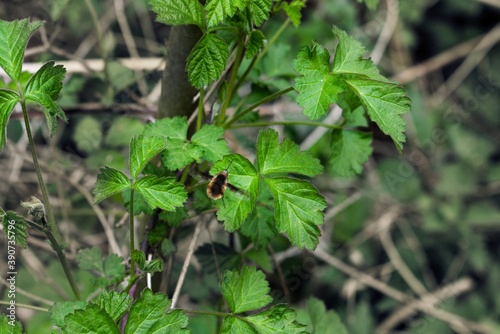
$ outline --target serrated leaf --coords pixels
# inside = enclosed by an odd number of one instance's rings
[[[133,187],[143,195],[146,202],[153,208],[160,208],[167,211],[173,211],[177,207],[181,206],[187,200],[187,193],[183,186],[175,181],[175,178],[171,177],[167,177],[159,178],[153,175],[146,176],[138,180]]]
[[[153,12],[157,13],[157,21],[161,22],[167,25],[187,25],[191,24],[198,25],[201,29],[204,26],[203,9],[200,3],[196,0],[150,0],[149,3]]]
[[[220,333],[223,334],[259,334],[249,323],[242,319],[234,316],[229,315],[229,316],[224,317],[222,327]]]
[[[27,19],[23,19],[21,20],[15,20],[11,22],[0,20],[0,65],[11,79],[14,81],[18,81],[21,73],[22,65],[26,46],[28,41],[34,32],[36,32],[44,23],[44,21],[37,21],[31,22]]]
[[[106,198],[111,196],[126,189],[130,188],[131,184],[127,176],[122,172],[110,167],[106,166],[102,168],[101,167],[100,172],[97,176],[96,185],[93,191],[95,197],[94,200],[94,204],[98,203]]]
[[[258,249],[257,248],[253,248],[248,251],[244,253],[244,257],[249,260],[254,262],[264,270],[268,272],[272,272],[272,265],[271,258],[266,248],[262,248]]]
[[[392,138],[398,150],[401,151],[405,138],[404,132],[406,128],[405,120],[400,115],[409,111],[410,106],[410,102],[409,98],[405,96],[405,90],[399,85],[380,82],[381,81],[362,79],[348,79],[346,84],[357,93],[371,120],[373,120],[384,133]]]
[[[202,148],[203,150],[202,158],[207,161],[213,162],[217,161],[221,159],[226,155],[230,153],[227,143],[223,137],[224,132],[223,128],[212,125],[204,125],[201,129],[194,134],[191,139],[191,142],[197,146]]]
[[[303,75],[294,80],[294,89],[299,92],[297,99],[298,105],[304,108],[303,113],[309,118],[313,120],[323,116],[328,110],[329,106],[337,101],[337,95],[343,91],[343,82],[331,74],[330,67],[330,54],[325,48],[320,45],[315,44],[312,48],[308,47],[302,48],[298,53],[296,58],[293,63],[295,71]]]
[[[278,304],[269,309],[254,315],[246,316],[246,320],[250,322],[259,334],[273,334],[277,333],[288,334],[297,334],[304,333],[305,326],[295,321],[296,315],[295,310],[284,304]],[[323,333],[333,333],[337,334],[337,332],[320,332]]]
[[[256,247],[266,247],[270,241],[278,232],[274,225],[274,212],[270,209],[268,207],[257,205],[241,226],[240,232],[244,235],[250,238],[254,243]]]
[[[272,0],[248,0],[248,5],[250,9],[252,20],[254,22],[255,26],[260,26],[263,22],[269,18],[270,12],[272,5]]]
[[[5,212],[0,207],[0,217],[4,232],[9,246],[18,246],[26,249],[27,245],[28,232],[27,231],[27,223],[24,217],[21,216],[15,212],[9,210]],[[16,271],[12,267],[10,271]]]
[[[19,96],[15,92],[5,89],[0,89],[0,151],[2,150],[6,142],[6,130],[7,124],[13,109],[19,100]]]
[[[257,163],[260,174],[265,175],[275,173],[291,173],[300,174],[308,176],[314,176],[320,174],[323,169],[319,160],[313,157],[313,155],[306,151],[300,151],[299,146],[290,140],[289,138],[285,138],[281,144],[279,144],[278,137],[278,133],[271,128],[266,130],[261,130],[257,142]]]
[[[162,272],[164,268],[164,265],[162,260],[158,259],[154,259],[150,261],[148,261],[146,262],[143,269],[141,270],[147,273]]]
[[[132,303],[132,299],[127,292],[120,292],[103,290],[92,302],[99,306],[103,310],[116,322],[122,318]]]
[[[77,310],[73,313],[66,316],[64,320],[66,325],[63,329],[63,333],[73,334],[74,333],[100,333],[119,334],[120,330],[111,317],[97,305],[90,303],[84,308],[86,309]]]
[[[42,107],[42,110],[46,118],[47,124],[51,135],[55,134],[57,127],[57,118],[60,118],[62,121],[67,122],[67,118],[64,112],[55,101],[57,100],[59,93],[62,88],[62,80],[64,79],[66,71],[62,65],[57,65],[52,61],[51,61],[44,64],[29,80],[25,88],[25,94],[24,96],[27,102],[34,102]]]
[[[103,278],[100,285],[105,287],[120,282],[124,279],[125,275],[125,265],[123,262],[123,258],[115,254],[111,254],[104,259],[103,270]]]
[[[166,143],[165,139],[160,137],[154,136],[146,136],[140,135],[140,136],[132,138],[130,145],[130,171],[133,178],[136,179],[143,169],[148,162],[166,148]]]
[[[20,321],[16,320],[13,322],[11,322],[11,319],[7,318],[7,314],[0,314],[0,333],[13,334],[22,334],[23,330],[22,325]]]
[[[192,143],[182,139],[172,138],[167,138],[167,149],[163,152],[162,156],[162,160],[165,166],[170,170],[176,170],[181,169],[189,164],[194,161],[200,162],[200,160],[203,154],[203,148],[197,146],[192,144]]]
[[[287,232],[291,242],[299,248],[314,249],[318,243],[318,239],[320,235],[320,231],[317,225],[323,224],[324,220],[324,216],[322,211],[326,206],[326,201],[312,184],[306,181],[290,178],[281,177],[277,178],[266,178],[265,181],[274,197],[276,222],[276,226],[279,232]]]
[[[327,311],[323,302],[313,297],[308,300],[307,305],[307,312],[303,311],[299,314],[299,318],[306,324],[308,329],[310,333],[314,334],[327,333],[346,334],[348,333],[346,329],[342,323],[338,315],[332,310]]]
[[[213,34],[206,34],[197,43],[189,55],[187,61],[187,69],[189,79],[193,86],[199,89],[209,84],[213,80],[218,79],[227,64],[229,52],[229,47],[223,39]]]
[[[343,177],[350,177],[355,175],[361,173],[364,164],[370,156],[373,150],[372,145],[371,147],[372,138],[371,134],[354,131],[337,129],[332,132],[331,143],[330,141],[331,153],[330,162],[332,166],[332,171],[335,175]]]
[[[86,270],[95,270],[101,273],[104,271],[103,259],[102,255],[102,251],[100,248],[93,246],[95,247],[80,250],[80,251],[76,256],[76,258],[80,268]]]
[[[159,320],[148,330],[147,334],[161,334],[165,333],[180,334],[186,334],[192,332],[187,328],[189,319],[180,309],[176,309],[166,314]]]
[[[76,310],[83,309],[86,307],[87,303],[84,301],[77,301],[73,302],[56,302],[50,307],[48,312],[50,319],[52,323],[59,327],[64,327],[64,318],[68,315],[72,313]]]
[[[268,294],[270,290],[268,282],[265,280],[265,276],[262,271],[258,271],[253,267],[243,266],[240,272],[236,271],[226,271],[223,276],[221,284],[222,293],[228,304],[231,311],[235,313],[241,313],[247,311],[261,308],[269,304],[273,300]]]
[[[134,215],[138,215],[142,212],[148,215],[152,215],[154,213],[154,209],[145,201],[144,197],[141,193],[137,192],[134,192],[133,211]],[[121,193],[124,202],[124,206],[129,213],[131,212],[130,209],[130,193],[131,193],[129,189],[126,190]]]
[[[301,14],[301,10],[305,5],[305,0],[293,0],[291,3],[283,2],[283,7],[287,15],[290,19],[294,26],[297,27],[300,25],[300,21],[302,16]]]
[[[205,7],[207,18],[207,26],[210,27],[216,26],[219,23],[224,21],[227,17],[231,17],[235,14],[237,9],[243,10],[246,5],[246,0],[207,0]]]
[[[392,138],[398,150],[402,150],[402,144],[405,140],[405,124],[400,115],[410,110],[409,98],[405,96],[405,91],[402,87],[380,75],[378,70],[371,60],[362,58],[365,51],[361,44],[338,28],[334,28],[333,32],[339,40],[334,59],[332,71],[329,65],[329,53],[323,47],[316,45],[314,47],[300,50],[294,63],[295,70],[304,75],[296,79],[294,87],[299,93],[297,100],[298,104],[304,108],[304,114],[313,119],[322,116],[327,110],[329,105],[340,101],[343,108],[353,110],[358,107],[358,103],[352,106],[348,105],[349,101],[353,102],[352,97],[357,96],[356,101],[360,101],[366,110],[369,116],[379,127],[383,132]]]
[[[160,293],[153,294],[150,289],[145,289],[141,294],[141,296],[133,305],[130,310],[126,327],[124,332],[125,334],[140,333],[149,333],[149,329],[159,320],[163,317],[170,306],[171,302],[164,294]]]
[[[256,170],[248,159],[238,154],[226,155],[223,160],[216,163],[210,172],[213,176],[229,167],[228,174],[228,182],[239,190],[237,192],[227,187],[223,200],[214,201],[215,205],[218,209],[217,216],[220,221],[224,221],[224,226],[227,231],[231,232],[239,228],[239,227],[254,208],[255,202],[259,188],[259,178]]]
[[[135,249],[131,252],[131,259],[136,263],[140,270],[143,270],[144,266],[146,262],[146,258],[145,253],[139,250]]]
[[[151,136],[180,139],[186,140],[187,136],[187,132],[188,126],[186,117],[181,117],[177,116],[172,118],[164,118],[157,121],[153,123],[149,123],[145,128],[143,132],[143,136]]]
[[[246,51],[245,55],[248,60],[258,53],[260,49],[264,46],[265,35],[259,30],[255,30],[251,32],[246,45]]]

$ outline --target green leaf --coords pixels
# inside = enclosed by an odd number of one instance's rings
[[[19,96],[15,92],[5,89],[0,89],[0,151],[2,150],[6,142],[6,130],[7,124],[13,109],[19,100]]]
[[[48,312],[51,322],[57,326],[62,328],[65,324],[63,319],[68,315],[72,313],[76,310],[83,309],[87,306],[87,303],[83,301],[76,301],[74,302],[56,302],[50,307]]]
[[[77,310],[73,313],[65,317],[65,326],[63,329],[63,333],[73,334],[74,333],[102,333],[119,334],[120,330],[111,317],[97,305],[90,303],[84,308],[86,309]]]
[[[302,16],[301,14],[301,10],[305,5],[305,0],[293,0],[291,3],[283,2],[283,7],[287,15],[290,19],[294,26],[297,27],[300,25],[300,21]]]
[[[148,162],[166,148],[166,143],[164,139],[160,137],[152,136],[146,136],[140,135],[140,136],[132,138],[130,145],[130,171],[133,179],[136,179],[143,169]]]
[[[295,70],[303,76],[296,79],[294,87],[299,93],[297,100],[298,104],[304,108],[304,114],[310,118],[315,119],[325,114],[330,104],[340,102],[344,110],[354,110],[359,105],[348,105],[355,95],[366,110],[369,116],[383,132],[392,138],[398,150],[402,150],[402,144],[405,140],[405,124],[400,115],[410,110],[410,101],[402,87],[380,75],[377,68],[370,59],[362,59],[365,50],[361,44],[338,28],[334,28],[333,32],[339,40],[331,70],[329,64],[330,56],[327,50],[318,45],[300,50],[294,63]]]
[[[179,139],[186,140],[187,136],[187,130],[188,126],[186,117],[181,117],[177,116],[172,118],[164,118],[153,123],[149,123],[145,128],[143,132],[143,136],[154,136],[159,137]]]
[[[130,143],[131,137],[140,135],[140,133],[144,130],[145,126],[143,122],[137,119],[126,117],[120,117],[113,120],[111,125],[106,135],[104,142],[106,145],[115,148],[120,148],[123,146],[128,146]]]
[[[225,245],[220,243],[215,242],[212,244],[204,244],[197,248],[195,252],[196,257],[200,263],[201,267],[205,273],[213,273],[218,271],[222,272],[228,269],[231,270],[239,267],[241,263],[242,259],[241,253],[237,252],[233,249]],[[217,263],[215,263],[214,258],[214,252],[217,259]],[[217,269],[216,264],[218,267]]]
[[[154,259],[150,261],[148,261],[146,262],[142,271],[147,273],[162,272],[164,268],[164,265],[162,260],[160,259]]]
[[[0,333],[13,334],[22,334],[23,332],[22,324],[17,320],[12,320],[8,318],[6,314],[0,314]]]
[[[243,266],[239,274],[236,270],[232,271],[226,271],[223,276],[221,284],[222,293],[228,304],[231,311],[235,313],[239,313],[264,307],[270,303],[272,299],[268,294],[270,290],[268,283],[265,279],[265,275],[262,271],[258,271],[253,267]]]
[[[394,142],[398,150],[401,151],[405,138],[404,132],[406,128],[404,119],[400,115],[409,111],[410,105],[410,100],[405,95],[405,90],[400,85],[385,83],[380,81],[364,79],[347,79],[347,84],[359,97],[369,116],[385,134],[390,136]]]
[[[124,280],[125,274],[125,265],[123,262],[123,258],[115,254],[111,254],[104,260],[103,271],[103,278],[97,283],[104,287],[112,285],[120,282]]]
[[[202,158],[207,161],[213,162],[217,161],[221,159],[226,155],[230,153],[227,143],[223,137],[224,132],[223,128],[212,125],[204,125],[201,129],[194,134],[191,139],[191,142],[197,146],[203,148],[203,153]]]
[[[245,8],[246,4],[245,0],[207,0],[205,7],[207,18],[207,26],[210,27],[216,26],[219,23],[224,21],[227,17],[231,17],[235,14],[237,9],[243,10]]]
[[[27,249],[27,240],[28,236],[27,227],[27,223],[24,217],[21,216],[15,212],[9,210],[5,212],[0,207],[0,217],[3,228],[7,241],[8,247],[14,246],[18,246]],[[15,268],[11,268],[11,264],[9,261],[8,266],[9,271],[15,271]]]
[[[242,319],[234,316],[229,315],[229,316],[224,317],[222,327],[220,333],[223,334],[259,334],[249,323]]]
[[[153,175],[146,176],[138,180],[134,186],[134,188],[142,194],[146,202],[153,208],[160,208],[167,211],[173,211],[177,207],[181,206],[187,200],[187,193],[183,186],[175,181],[175,178],[171,177],[165,177],[159,178]]]
[[[246,236],[250,238],[254,243],[256,247],[266,247],[269,243],[272,238],[278,233],[274,225],[274,212],[266,206],[257,205],[241,226],[241,233]]]
[[[80,251],[76,256],[80,268],[86,270],[95,270],[102,273],[104,270],[102,252],[101,248],[95,247],[80,250]]]
[[[145,253],[139,250],[135,249],[131,252],[131,259],[136,263],[140,270],[143,270],[144,266],[146,262],[146,258]]]
[[[96,185],[93,191],[95,197],[94,200],[94,204],[98,203],[106,198],[131,187],[130,181],[126,175],[122,172],[110,167],[106,166],[102,168],[101,167],[100,172],[97,176]]]
[[[0,20],[0,45],[2,46],[0,52],[0,65],[11,79],[14,81],[18,81],[21,73],[22,65],[26,46],[28,41],[34,32],[36,32],[44,23],[44,21],[35,21],[30,23],[28,19],[24,19],[20,20],[15,20],[11,22]]]
[[[62,88],[62,80],[64,79],[66,71],[62,65],[55,65],[53,61],[51,61],[44,64],[29,80],[25,88],[25,98],[27,102],[34,102],[42,107],[42,110],[45,115],[50,134],[55,134],[57,127],[57,118],[59,118],[65,122],[67,122],[67,118],[64,112],[56,102],[60,91]]]
[[[255,25],[256,26],[260,26],[263,22],[269,18],[270,12],[272,5],[272,0],[248,0],[248,2],[251,14],[252,20]]]
[[[127,292],[120,292],[103,290],[92,302],[99,306],[103,310],[116,322],[122,318],[132,303],[132,299]]]
[[[198,25],[201,29],[204,26],[203,9],[200,3],[196,0],[150,0],[149,3],[153,12],[157,13],[157,21],[161,22],[167,25],[190,25],[188,24]]]
[[[259,172],[264,175],[275,173],[291,173],[300,174],[308,176],[314,176],[320,174],[323,169],[319,160],[313,157],[313,155],[306,151],[299,151],[299,147],[288,138],[285,138],[281,144],[278,143],[278,133],[271,128],[266,130],[261,130],[257,142],[257,161]]]
[[[152,215],[154,213],[154,209],[145,201],[144,197],[141,193],[137,192],[134,192],[133,211],[134,215],[138,215],[142,212],[148,215]],[[130,197],[131,193],[129,189],[126,190],[121,193],[124,204],[124,206],[129,213],[131,212],[130,209]]]
[[[213,34],[206,34],[200,39],[191,52],[187,60],[187,69],[189,79],[193,86],[199,89],[209,84],[213,80],[218,79],[227,64],[229,51],[229,47],[225,41],[219,37]]]
[[[379,0],[358,0],[358,2],[364,2],[369,9],[371,10],[375,10],[377,7],[379,3]]]
[[[161,334],[166,333],[179,334],[187,334],[192,332],[187,328],[189,319],[180,309],[176,309],[166,314],[159,320],[148,330],[147,334]]]
[[[279,177],[280,178],[264,179],[274,198],[275,207],[276,223],[279,232],[286,232],[293,244],[300,248],[314,249],[318,243],[318,239],[320,235],[320,231],[317,225],[323,224],[324,220],[324,216],[322,211],[326,206],[326,201],[319,193],[315,187],[306,181],[291,178]]]
[[[346,329],[342,323],[337,313],[332,310],[328,311],[327,312],[324,303],[318,299],[311,297],[307,303],[307,312],[302,312],[299,317],[307,326],[307,330],[312,334],[331,333],[342,334],[346,334],[348,333]]]
[[[170,302],[164,294],[160,293],[153,294],[150,289],[145,289],[142,293],[140,298],[135,302],[130,310],[128,320],[125,329],[125,334],[138,333],[149,333],[150,328],[159,320],[163,317],[170,306]]]
[[[220,221],[224,221],[224,226],[227,231],[232,232],[240,226],[253,209],[255,204],[259,187],[259,177],[254,167],[248,159],[238,154],[226,155],[223,160],[216,163],[210,172],[213,176],[229,167],[228,174],[228,182],[240,191],[237,191],[227,188],[224,196],[222,200],[215,201],[215,205],[218,209],[217,216]]]
[[[262,248],[258,249],[257,248],[253,248],[248,251],[244,253],[244,257],[249,260],[254,262],[264,270],[267,272],[272,272],[273,270],[272,265],[271,258],[266,248]]]
[[[245,54],[247,59],[249,59],[256,55],[264,45],[264,41],[266,38],[264,34],[259,30],[255,30],[250,33],[250,35],[248,41],[246,45],[246,49]]]
[[[272,334],[276,333],[289,334],[289,333],[298,334],[304,333],[305,326],[295,321],[296,315],[295,310],[284,304],[278,304],[267,310],[251,316],[246,317],[246,320],[250,322],[259,334]],[[338,334],[334,330],[320,333],[333,333]]]
[[[337,101],[337,95],[343,91],[344,84],[336,77],[330,74],[330,55],[328,51],[320,45],[315,44],[312,48],[308,47],[302,48],[298,53],[296,58],[293,63],[295,71],[304,76],[296,78],[294,84],[294,89],[299,92],[297,99],[298,105],[304,108],[303,113],[309,118],[313,120],[323,116],[328,110],[329,106]]]
[[[373,150],[371,145],[372,139],[371,134],[354,131],[336,129],[332,132],[332,136],[330,145],[331,149],[331,153],[330,162],[332,166],[334,175],[345,177],[350,177],[355,175],[361,173],[364,164],[370,156]]]
[[[203,153],[203,149],[187,141],[186,139],[168,138],[167,141],[167,148],[162,155],[162,160],[165,166],[170,170],[176,170],[181,169],[189,164],[194,161],[200,162],[200,159]]]

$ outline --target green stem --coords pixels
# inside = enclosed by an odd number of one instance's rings
[[[134,219],[134,212],[133,208],[134,202],[134,185],[131,186],[130,192],[129,213],[129,227],[130,241],[129,239],[130,245],[130,254],[133,254],[132,253],[135,248],[135,243],[134,236],[135,238]],[[130,266],[130,275],[129,284],[134,280],[135,274],[135,262],[132,256],[131,255]],[[135,179],[134,182],[135,184]]]
[[[204,113],[204,106],[203,104],[205,92],[204,88],[201,88],[200,91],[200,95],[198,101],[198,109],[197,122],[196,129],[197,131],[201,129]]]
[[[21,104],[27,136],[35,170],[42,195],[44,205],[48,220],[47,223],[47,229],[44,231],[51,243],[52,248],[56,251],[66,276],[76,298],[80,301],[80,294],[77,285],[62,248],[60,240],[61,240],[55,221],[54,215],[49,201],[48,192],[41,171],[34,143],[30,125],[25,101],[24,100],[24,96],[21,95]],[[22,90],[18,83],[18,91],[22,94]]]
[[[290,23],[291,21],[288,17],[276,32],[271,38],[263,49],[258,55],[254,56],[251,62],[246,70],[239,80],[236,86],[236,90],[244,83],[247,77],[253,68],[261,59],[266,53],[269,49],[270,46],[273,45],[281,34]]]
[[[231,125],[246,114],[252,111],[259,106],[274,100],[279,97],[293,90],[294,88],[292,87],[288,87],[290,88],[287,88],[272,94],[257,102],[253,104],[246,109],[236,115],[229,121],[225,124],[226,129],[227,128],[231,126]]]
[[[228,107],[236,91],[236,87],[235,84],[237,76],[238,70],[240,66],[242,60],[244,48],[244,34],[240,33],[237,44],[237,50],[233,66],[231,70],[231,74],[227,89],[226,97],[219,113],[217,121],[217,125],[222,126],[224,122],[225,115]]]

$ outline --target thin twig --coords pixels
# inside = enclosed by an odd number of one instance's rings
[[[176,285],[172,299],[171,309],[174,309],[177,303],[182,287],[192,256],[194,252],[197,241],[201,230],[202,220],[200,219],[197,223],[187,252],[179,278]]]

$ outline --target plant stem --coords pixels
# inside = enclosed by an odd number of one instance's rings
[[[231,126],[231,125],[246,114],[252,111],[257,107],[261,105],[269,102],[274,100],[279,97],[293,90],[294,88],[292,87],[288,87],[290,88],[287,88],[272,94],[257,102],[253,104],[246,109],[236,115],[229,121],[225,124],[226,129],[227,128]]]
[[[238,70],[240,66],[243,55],[244,47],[244,34],[240,33],[237,44],[237,49],[235,59],[233,66],[231,70],[231,74],[230,79],[228,83],[227,92],[217,120],[217,125],[221,126],[224,122],[225,115],[228,107],[236,91],[237,87],[235,86]]]
[[[133,254],[132,253],[135,248],[135,242],[134,237],[135,233],[134,224],[134,212],[133,208],[134,202],[134,186],[132,186],[130,190],[129,212],[129,227],[130,241],[129,239],[130,245],[130,254]],[[132,282],[135,276],[135,262],[132,256],[131,255],[130,264],[130,276],[129,283]],[[134,183],[135,185],[135,181],[134,179]]]
[[[203,119],[204,111],[204,105],[203,107],[205,91],[204,88],[201,88],[200,91],[200,95],[198,101],[198,109],[197,122],[196,129],[197,131],[201,129]]]
[[[51,242],[52,248],[56,251],[66,276],[76,298],[80,300],[80,294],[77,285],[62,248],[60,240],[60,236],[56,225],[54,215],[49,200],[47,188],[43,179],[31,131],[26,104],[22,95],[21,96],[21,104],[26,131],[35,169],[43,200],[44,206],[47,216],[47,226],[44,230],[47,237]],[[18,92],[22,92],[21,88],[18,83]]]
[[[269,47],[275,43],[277,39],[289,24],[291,22],[289,18],[287,18],[280,27],[271,38],[268,42],[267,44],[259,54],[254,57],[242,76],[241,77],[236,86],[237,90],[245,80],[255,65],[256,64],[260,61],[264,54],[268,51]]]

